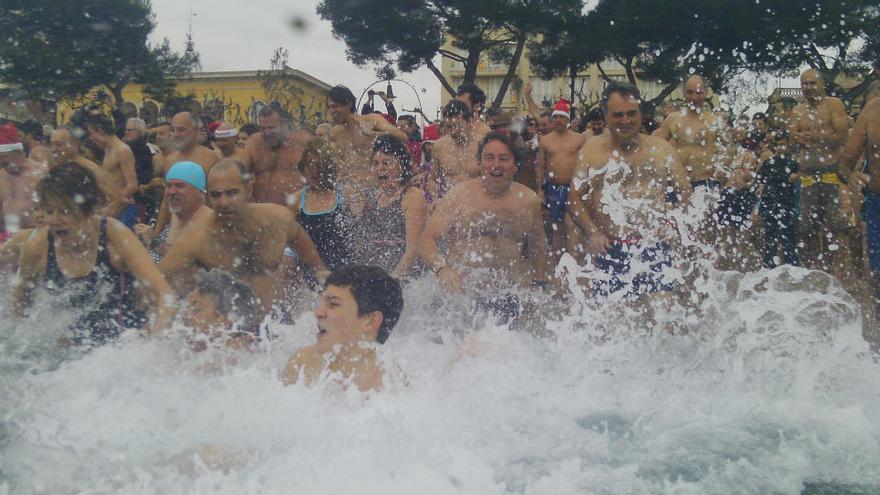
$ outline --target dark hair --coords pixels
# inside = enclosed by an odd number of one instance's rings
[[[607,110],[608,101],[611,95],[617,93],[624,97],[631,97],[636,99],[640,104],[642,101],[638,88],[634,85],[626,82],[616,81],[612,80],[604,89],[600,102],[603,112]]]
[[[352,113],[356,113],[356,98],[349,88],[343,85],[337,85],[330,90],[328,94],[329,99],[337,103],[349,104]]]
[[[472,116],[472,113],[469,107],[464,103],[458,100],[452,99],[443,107],[442,114],[443,118],[448,118],[456,116],[460,116],[466,120],[470,120]]]
[[[471,105],[475,106],[479,109],[481,109],[485,106],[486,96],[483,90],[473,83],[465,83],[458,87],[456,95],[460,96],[466,93],[468,94]]]
[[[587,114],[586,119],[587,121],[600,120],[604,120],[604,112],[600,107],[595,107]]]
[[[524,153],[522,149],[514,143],[510,136],[510,134],[506,132],[492,131],[483,138],[479,144],[477,155],[477,160],[481,161],[484,148],[487,144],[493,141],[498,141],[508,147],[512,154],[515,162],[519,168],[524,161]]]
[[[23,133],[32,135],[36,140],[42,140],[44,136],[42,124],[34,120],[27,120],[18,125],[18,129]]]
[[[257,133],[260,132],[259,126],[253,123],[248,123],[241,126],[241,127],[239,131],[245,133],[247,133],[249,136]]]
[[[258,112],[258,118],[265,118],[277,113],[282,120],[286,122],[290,122],[293,120],[292,116],[279,102],[275,101],[271,101]]]
[[[90,114],[85,120],[85,124],[87,128],[92,128],[97,129],[108,135],[114,134],[115,128],[113,121],[111,118],[103,114]]]
[[[195,290],[214,299],[216,311],[237,325],[238,332],[259,335],[259,304],[250,286],[224,271],[214,269],[207,272],[203,272],[196,277]]]
[[[313,139],[306,145],[301,158],[298,164],[298,168],[301,173],[305,173],[305,169],[309,158],[313,158],[317,164],[320,177],[319,183],[324,190],[332,191],[336,186],[337,178],[335,157],[331,148],[330,143],[323,139]]]
[[[381,344],[386,341],[399,318],[404,305],[401,286],[398,281],[393,278],[381,268],[373,266],[357,265],[350,265],[337,268],[328,276],[325,286],[332,286],[348,288],[351,292],[357,304],[359,316],[364,316],[378,310],[383,316],[376,340]]]
[[[377,152],[381,152],[392,156],[397,159],[400,164],[401,172],[401,181],[404,186],[408,186],[409,182],[413,175],[412,164],[412,157],[405,143],[392,135],[385,134],[377,137],[373,143],[372,156]]]
[[[759,120],[763,122],[767,122],[768,119],[766,115],[762,112],[757,112],[752,116],[752,120]]]
[[[46,176],[40,181],[37,187],[37,192],[39,200],[42,205],[53,203],[58,204],[73,212],[79,212],[81,216],[86,217],[90,216],[98,206],[102,204],[104,199],[99,187],[97,180],[91,171],[73,162],[69,162],[50,169]]]

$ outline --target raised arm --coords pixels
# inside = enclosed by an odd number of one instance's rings
[[[372,115],[368,116],[374,122],[373,131],[382,134],[388,134],[398,138],[399,139],[404,142],[408,142],[408,137],[404,132],[388,122],[382,117],[373,113]]]
[[[455,292],[462,292],[461,276],[454,267],[448,266],[446,261],[440,253],[439,242],[450,228],[453,222],[455,213],[454,206],[456,201],[460,201],[458,190],[456,188],[440,201],[428,220],[420,240],[418,252],[423,261],[437,274],[438,281],[445,289]]]
[[[532,97],[532,86],[530,82],[525,84],[524,90],[524,94],[527,105],[528,113],[533,117],[537,119],[540,115],[541,111],[539,106],[535,103]]]

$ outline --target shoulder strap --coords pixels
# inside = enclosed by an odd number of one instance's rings
[[[305,185],[302,190],[300,197],[299,206],[300,211],[305,212],[305,206],[306,196],[308,188],[308,185]]]

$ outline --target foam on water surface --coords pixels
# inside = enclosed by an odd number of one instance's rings
[[[597,305],[575,298],[540,325],[553,336],[540,337],[480,318],[465,318],[468,302],[442,304],[432,280],[417,281],[406,289],[407,309],[382,353],[390,368],[399,366],[406,378],[392,377],[387,390],[366,398],[329,380],[318,387],[282,386],[279,375],[293,350],[314,340],[314,317],[308,313],[291,325],[272,325],[276,337],[234,363],[211,366],[212,354],[193,356],[179,337],[147,342],[134,334],[84,355],[55,349],[59,316],[39,312],[19,325],[5,319],[0,337],[2,403],[0,407],[0,493],[438,493],[606,494],[671,493],[869,493],[880,485],[880,369],[862,336],[857,304],[827,275],[789,267],[752,274],[713,273],[696,286],[703,300],[698,311],[675,308],[654,317],[679,321],[678,335],[652,329],[645,319],[614,304]]]

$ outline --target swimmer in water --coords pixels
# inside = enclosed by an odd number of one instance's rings
[[[308,385],[314,384],[324,373],[338,374],[344,382],[354,383],[362,393],[383,388],[385,371],[377,355],[377,344],[384,344],[398,320],[404,304],[400,284],[380,268],[360,265],[352,265],[335,270],[328,277],[321,301],[314,312],[318,324],[317,343],[298,350],[290,359],[283,373],[283,382],[288,385],[302,381]]]
[[[119,221],[95,214],[101,198],[96,178],[86,169],[73,162],[54,167],[38,185],[37,192],[41,207],[45,214],[46,225],[38,229],[21,247],[20,279],[14,293],[14,311],[17,317],[23,317],[31,305],[34,292],[39,286],[56,296],[53,301],[83,313],[73,325],[75,342],[99,344],[115,337],[128,328],[139,328],[147,320],[136,308],[134,298],[135,280],[143,286],[152,297],[152,307],[156,308],[157,315],[152,327],[154,333],[168,327],[174,316],[174,297],[169,286],[135,235]]]
[[[214,344],[237,350],[248,348],[258,337],[259,315],[260,309],[257,300],[249,286],[225,272],[213,270],[201,273],[197,278],[194,291],[188,295],[186,308],[182,313],[182,322],[193,331],[187,339],[191,349],[196,352],[203,351]]]

